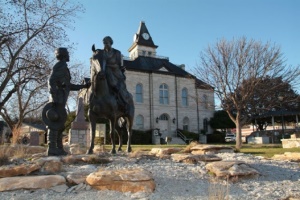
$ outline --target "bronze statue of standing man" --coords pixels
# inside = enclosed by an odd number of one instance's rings
[[[63,149],[62,137],[62,133],[64,129],[64,123],[66,122],[67,114],[65,108],[68,97],[70,91],[77,91],[84,88],[88,88],[90,84],[82,85],[76,85],[71,83],[71,76],[67,64],[69,61],[69,53],[67,48],[59,48],[55,50],[55,54],[58,61],[54,66],[52,72],[48,81],[48,86],[50,94],[49,101],[46,105],[43,110],[42,117],[44,122],[48,127],[48,133],[47,137],[48,143],[48,150],[47,152],[48,156],[54,156],[65,155],[69,154]]]

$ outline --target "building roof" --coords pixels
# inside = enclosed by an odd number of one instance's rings
[[[45,131],[47,130],[46,125],[44,124],[30,123],[24,122],[21,124],[26,125],[40,130]]]
[[[205,89],[213,89],[211,86],[198,79],[197,78],[186,71],[179,66],[172,63],[167,59],[161,58],[143,56],[139,56],[134,60],[124,60],[124,66],[125,66],[127,70],[134,71],[152,73],[157,73],[173,75],[187,78],[191,78],[196,80],[195,86],[198,88]]]

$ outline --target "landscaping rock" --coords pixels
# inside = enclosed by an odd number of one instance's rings
[[[155,188],[155,183],[152,176],[150,172],[140,168],[136,168],[135,169],[131,169],[109,170],[100,170],[97,172],[92,173],[86,178],[86,182],[94,188],[100,190],[114,190],[122,192],[130,192],[134,193],[139,192],[153,192]]]
[[[50,156],[52,157],[44,157],[39,159],[35,161],[37,164],[41,166],[40,172],[44,173],[45,174],[53,174],[62,170],[62,163],[60,158],[58,157]]]
[[[232,147],[226,146],[209,145],[197,145],[191,148],[191,153],[195,155],[208,154],[226,153],[234,153],[234,149]]]
[[[42,167],[40,165],[34,164],[23,164],[19,166],[4,166],[0,167],[0,178],[6,177],[10,177],[23,175],[27,175],[34,171],[38,170]]]
[[[217,162],[213,162],[206,165],[206,169],[214,174],[219,177],[228,176],[242,176],[255,175],[260,173],[256,170],[248,166],[245,162],[241,161],[219,161]]]
[[[296,162],[300,162],[300,153],[298,152],[286,152],[283,154],[275,154],[272,158],[272,159],[277,160],[286,160]]]
[[[67,176],[66,178],[69,183],[73,184],[77,184],[77,185],[81,183],[84,183],[87,177],[91,172],[86,171],[88,172],[81,171],[83,172],[74,172],[68,175]]]
[[[49,188],[66,183],[66,181],[64,177],[59,175],[51,175],[47,176],[35,176],[15,177],[1,178],[0,181],[0,191],[6,191],[24,189],[36,189]]]
[[[148,153],[151,155],[155,155],[159,157],[159,156],[164,155],[170,155],[174,153],[176,153],[182,150],[179,148],[152,148],[150,152]]]
[[[172,154],[171,157],[173,161],[177,162],[181,162],[190,164],[194,164],[201,161],[208,162],[214,161],[218,161],[223,160],[219,157],[214,155],[202,155],[184,154]]]

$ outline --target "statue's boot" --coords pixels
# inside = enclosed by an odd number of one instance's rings
[[[48,142],[48,146],[47,155],[50,156],[58,156],[60,155],[60,151],[57,147],[57,137],[58,131],[50,130],[49,129],[47,138]]]
[[[60,155],[68,155],[68,153],[64,150],[63,146],[62,137],[63,137],[62,132],[59,132],[57,136],[57,148],[59,149],[60,153]]]

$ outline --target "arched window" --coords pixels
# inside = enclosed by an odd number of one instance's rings
[[[144,117],[142,115],[138,115],[135,120],[136,120],[136,125],[137,129],[143,130],[144,128]]]
[[[183,130],[188,131],[189,129],[189,118],[188,117],[184,117],[183,122]]]
[[[162,84],[161,86],[160,84],[159,91],[159,98],[160,104],[167,104],[169,103],[168,92],[168,86],[166,84]]]
[[[183,88],[182,91],[182,96],[181,94],[182,100],[182,106],[188,106],[188,90],[185,88]]]
[[[161,116],[160,114],[159,120],[164,120],[168,121],[169,118],[167,114],[162,114]]]
[[[137,84],[136,87],[136,102],[141,103],[143,103],[143,88],[142,84]]]

